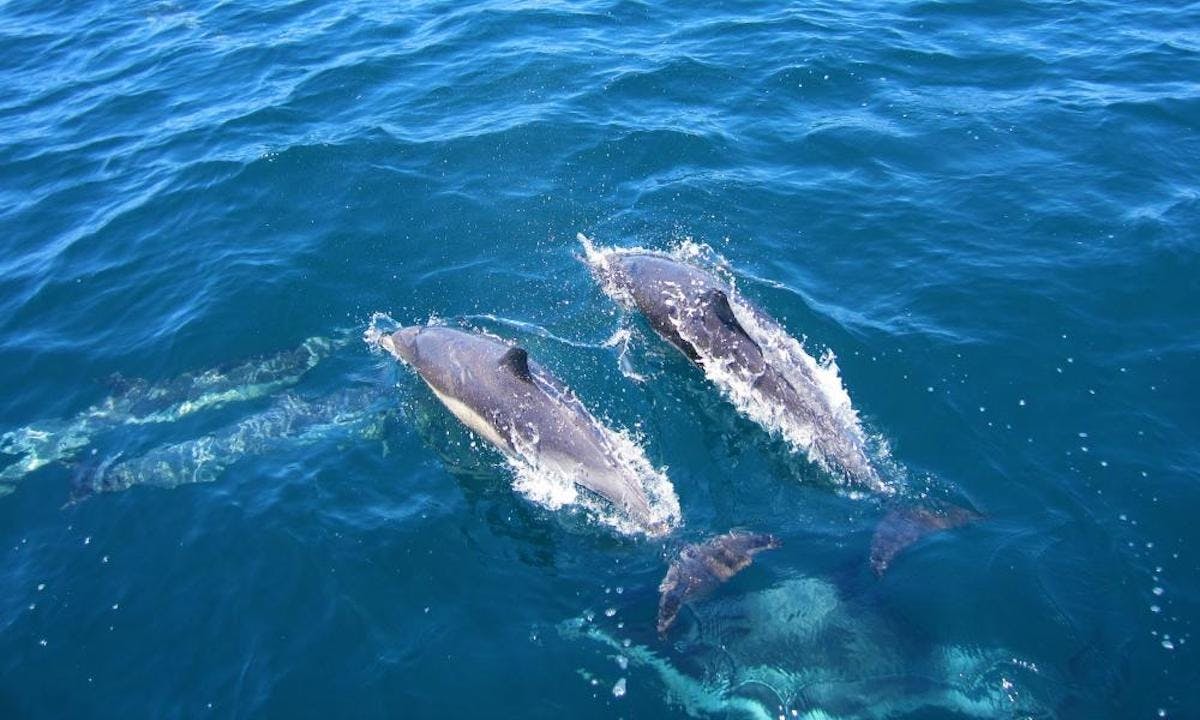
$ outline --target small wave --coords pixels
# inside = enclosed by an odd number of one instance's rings
[[[486,313],[480,314],[470,314],[461,316],[462,320],[473,321],[484,321],[508,326],[518,330],[573,347],[588,349],[598,349],[605,346],[563,337],[554,333],[542,326],[535,323],[498,316]]]

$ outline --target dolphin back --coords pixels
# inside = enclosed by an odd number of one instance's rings
[[[415,370],[440,401],[463,423],[517,463],[517,467],[551,479],[562,479],[615,507],[649,535],[664,534],[678,514],[678,502],[667,479],[651,467],[640,448],[599,422],[568,387],[530,358],[526,350],[490,336],[439,326],[415,326],[403,328],[380,340],[379,345]]]

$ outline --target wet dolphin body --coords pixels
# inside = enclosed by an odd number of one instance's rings
[[[601,257],[588,258],[593,269],[614,296],[642,314],[656,332],[701,368],[713,364],[745,380],[756,398],[772,406],[772,412],[795,425],[809,429],[807,455],[829,471],[855,483],[885,494],[893,489],[882,481],[867,455],[864,436],[856,420],[832,405],[813,369],[808,364],[765,354],[760,329],[777,330],[780,337],[787,337],[781,326],[759,309],[734,294],[732,287],[710,272],[657,253],[612,250]]]
[[[659,587],[660,597],[657,621],[657,629],[660,637],[665,637],[684,604],[701,598],[751,564],[754,556],[760,552],[780,547],[780,542],[775,535],[734,531],[712,538],[706,542],[686,546],[669,568]]]
[[[587,238],[580,236],[588,253],[588,262],[609,293],[624,304],[641,313],[655,331],[702,369],[712,363],[744,379],[754,396],[773,405],[778,416],[810,429],[808,456],[830,472],[883,495],[894,495],[895,489],[883,481],[866,452],[863,434],[855,419],[836,409],[822,390],[812,365],[788,354],[764,352],[765,345],[787,335],[778,322],[734,292],[726,282],[706,270],[659,253],[616,250],[596,252]],[[981,517],[974,511],[947,503],[932,507],[893,507],[878,526],[870,550],[870,566],[877,576],[884,574],[897,556],[928,535],[970,524]]]
[[[379,345],[415,370],[437,397],[459,420],[506,455],[528,461],[536,467],[549,469],[569,476],[577,486],[606,500],[648,535],[662,535],[670,530],[669,523],[651,508],[651,499],[640,477],[616,461],[608,431],[557,378],[529,358],[524,349],[487,336],[439,326],[409,326],[378,339]]]

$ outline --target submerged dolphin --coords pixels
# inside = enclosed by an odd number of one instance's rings
[[[438,326],[409,326],[378,338],[378,345],[415,370],[437,397],[460,421],[507,456],[527,463],[537,470],[569,478],[577,487],[605,499],[646,535],[664,535],[678,519],[678,502],[669,483],[652,493],[640,468],[650,468],[644,458],[622,458],[613,432],[600,423],[556,377],[529,358],[525,350],[489,336]]]
[[[75,476],[68,505],[77,503],[94,494],[116,492],[143,485],[170,488],[188,484],[215,481],[235,463],[246,458],[329,440],[336,437],[379,438],[390,415],[385,395],[376,386],[362,386],[311,399],[292,393],[284,394],[269,407],[219,431],[196,438],[156,448],[141,456],[125,459],[113,457],[82,464]]]
[[[609,294],[626,306],[639,311],[658,334],[682,352],[733,400],[738,409],[771,431],[778,432],[824,469],[849,481],[884,494],[894,490],[881,479],[866,452],[866,438],[839,380],[800,347],[777,322],[736,294],[730,285],[706,270],[659,253],[617,250],[597,251],[586,237],[579,235],[588,254],[587,261]]]
[[[69,419],[44,420],[0,434],[0,455],[14,455],[14,460],[0,470],[0,496],[10,492],[25,476],[51,463],[70,461],[101,434],[123,426],[168,423],[201,411],[259,398],[296,384],[309,371],[350,340],[342,333],[334,337],[310,337],[296,348],[221,368],[186,373],[165,381],[154,382],[115,375],[111,378],[113,394]]]

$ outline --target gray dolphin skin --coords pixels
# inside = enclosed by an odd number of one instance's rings
[[[977,521],[981,516],[972,510],[947,503],[932,507],[895,507],[880,522],[873,535],[870,548],[870,566],[876,576],[882,576],[898,555],[925,537],[942,531],[964,526]]]
[[[709,271],[658,253],[616,250],[594,253],[587,238],[581,235],[594,273],[617,300],[643,314],[654,331],[703,369],[711,366],[736,379],[756,401],[769,407],[768,414],[776,423],[804,429],[799,443],[811,459],[835,475],[877,492],[890,493],[894,490],[882,481],[866,452],[864,435],[854,416],[833,406],[814,370],[813,364],[787,351],[767,353],[766,346],[788,336],[779,323],[735,293],[732,287]]]
[[[755,554],[780,547],[781,543],[775,535],[733,531],[684,548],[669,568],[659,587],[660,599],[657,620],[657,629],[660,637],[664,637],[674,623],[683,604],[702,597],[750,565]]]
[[[619,462],[608,431],[582,404],[571,390],[529,357],[524,349],[485,335],[432,325],[404,327],[377,340],[379,345],[416,372],[440,400],[464,424],[507,456],[522,459],[536,467],[562,473],[583,489],[606,500],[647,535],[658,536],[670,531],[669,521],[656,512],[641,478]]]

